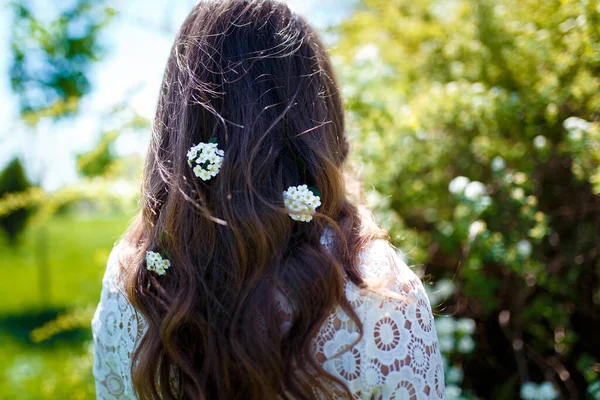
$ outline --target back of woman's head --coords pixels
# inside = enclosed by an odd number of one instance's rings
[[[133,305],[143,314],[147,329],[133,357],[132,373],[135,390],[141,398],[267,399],[272,398],[314,398],[314,391],[326,393],[333,387],[344,390],[343,384],[324,371],[312,352],[311,342],[327,315],[337,304],[356,317],[343,294],[344,273],[357,284],[362,282],[355,266],[356,253],[369,236],[362,227],[355,207],[347,200],[341,167],[349,149],[345,137],[341,98],[326,51],[314,31],[285,5],[275,1],[228,0],[199,2],[184,22],[172,48],[162,84],[144,176],[141,216],[130,230],[127,238],[134,255],[127,261],[127,294]],[[322,204],[309,223],[293,221],[285,211],[282,193],[287,187],[305,184],[319,189]],[[226,153],[218,175],[206,181],[198,178],[188,164],[187,152],[196,143],[214,141]],[[147,270],[143,260],[148,249],[168,256],[171,264],[167,274],[158,276]],[[292,306],[291,317],[281,311],[281,296]],[[327,249],[321,242],[326,228],[332,239]],[[281,330],[287,317],[290,329]]]

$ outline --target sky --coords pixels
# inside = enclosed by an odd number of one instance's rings
[[[56,122],[42,120],[33,131],[19,122],[16,97],[11,91],[8,76],[10,60],[10,13],[4,0],[0,0],[0,127],[0,169],[17,154],[24,161],[30,179],[50,191],[75,182],[78,178],[75,167],[75,154],[93,149],[98,140],[104,122],[101,116],[113,105],[127,99],[128,104],[144,117],[152,119],[164,67],[176,32],[196,0],[131,0],[117,3],[118,16],[104,32],[102,40],[107,50],[106,56],[91,68],[92,92],[81,101],[81,110],[77,116]],[[286,0],[292,9],[303,15],[320,30],[335,24],[350,13],[356,0]],[[116,143],[116,149],[119,155],[146,154],[148,135],[123,134]],[[56,2],[46,0],[37,0],[32,2],[40,13],[51,15]]]

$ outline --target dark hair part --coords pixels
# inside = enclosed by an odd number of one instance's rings
[[[366,224],[347,197],[342,169],[349,148],[345,136],[342,101],[326,51],[314,30],[282,2],[227,0],[199,2],[184,22],[172,48],[163,79],[144,176],[141,214],[125,237],[131,251],[126,276],[127,297],[144,318],[148,328],[132,357],[132,382],[139,398],[242,399],[314,399],[317,393],[329,399],[334,391],[349,393],[347,386],[321,368],[322,356],[313,354],[312,342],[326,317],[339,305],[361,326],[344,293],[345,276],[358,285],[363,284],[356,262],[358,251],[381,232]],[[322,204],[311,223],[294,222],[284,211],[282,193],[288,186],[304,184],[319,188]],[[191,146],[214,139],[226,154],[219,174],[207,182],[199,180],[187,163],[186,153]],[[155,275],[144,267],[146,250],[158,251],[169,258],[172,266],[164,276]],[[290,330],[282,332],[285,315],[279,311],[277,297],[283,295],[293,307]],[[326,229],[333,235],[329,250],[320,243]]]

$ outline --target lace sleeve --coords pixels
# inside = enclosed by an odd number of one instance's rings
[[[384,399],[443,399],[445,395],[443,365],[440,353],[430,304],[421,281],[398,256],[386,242],[375,247],[365,265],[366,276],[382,276],[390,279],[390,289],[399,296],[375,300],[373,305],[366,314],[364,325],[365,346],[364,363],[362,369],[367,391]]]
[[[102,284],[101,298],[92,321],[92,329],[94,345],[94,357],[93,372],[95,380],[97,400],[126,399],[135,399],[130,376],[131,356],[144,325],[138,322],[138,318],[133,308],[118,288],[116,281],[119,266],[118,259],[118,246],[111,252]]]
[[[363,324],[363,337],[354,347],[350,347],[359,337],[358,328],[339,307],[326,323],[317,340],[317,356],[321,355],[327,360],[322,364],[326,370],[346,382],[355,399],[399,400],[444,399],[445,395],[443,364],[438,345],[430,303],[420,280],[386,242],[378,241],[361,255],[361,269],[366,282],[376,290],[360,289],[349,281],[346,285],[346,296]]]

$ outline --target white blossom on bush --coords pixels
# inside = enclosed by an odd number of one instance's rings
[[[471,181],[473,182],[469,182],[465,188],[464,193],[465,197],[470,200],[476,200],[480,198],[485,194],[486,190],[485,186],[483,183],[476,181]]]
[[[558,398],[558,393],[554,387],[550,382],[545,382],[538,384],[531,382],[525,382],[521,387],[520,391],[520,395],[522,400],[554,400]]]
[[[448,188],[451,193],[455,194],[459,194],[463,192],[469,183],[469,179],[466,177],[462,176],[458,176],[453,179],[449,184]]]
[[[525,195],[524,190],[521,188],[516,188],[512,190],[511,195],[512,198],[519,201],[523,199]]]
[[[460,353],[467,354],[472,352],[476,346],[475,342],[472,337],[476,329],[475,321],[469,318],[455,318],[451,316],[435,316],[435,325],[438,336],[438,341],[439,347],[444,363],[446,390],[446,399],[451,400],[464,400],[474,398],[468,393],[461,389],[464,374],[460,364],[452,365],[453,354]],[[448,279],[442,279],[435,284],[430,290],[430,294],[434,297],[446,297],[453,294],[455,289],[454,283]]]
[[[469,336],[462,336],[458,341],[457,345],[457,349],[460,353],[464,353],[466,354],[471,353],[474,349],[475,347],[475,343],[473,339]]]
[[[444,353],[448,353],[452,351],[454,348],[454,339],[451,337],[441,337],[443,338],[439,338],[439,342],[438,342],[440,349],[440,351]]]
[[[504,169],[506,165],[505,161],[502,157],[498,156],[497,156],[492,160],[491,165],[492,170],[497,171],[503,170]]]
[[[532,249],[532,244],[528,240],[522,239],[523,240],[519,240],[516,244],[516,250],[519,255],[525,258],[529,257],[531,255]]]
[[[486,222],[479,220],[472,222],[469,227],[469,231],[468,235],[470,240],[472,240],[478,235],[484,232],[487,228]]]
[[[547,143],[547,139],[542,135],[539,135],[534,138],[533,143],[536,148],[541,149],[545,147]]]
[[[582,133],[587,131],[591,128],[592,123],[580,118],[576,117],[569,117],[563,122],[563,126],[567,131],[572,132],[578,132]]]
[[[465,318],[461,318],[463,319],[458,320],[456,324],[456,326],[457,330],[464,333],[468,335],[470,335],[474,334],[476,328],[475,321],[471,319]]]
[[[453,334],[455,330],[455,322],[453,318],[445,316],[443,317],[441,316],[435,319],[436,326],[436,330],[439,336],[448,336]]]

